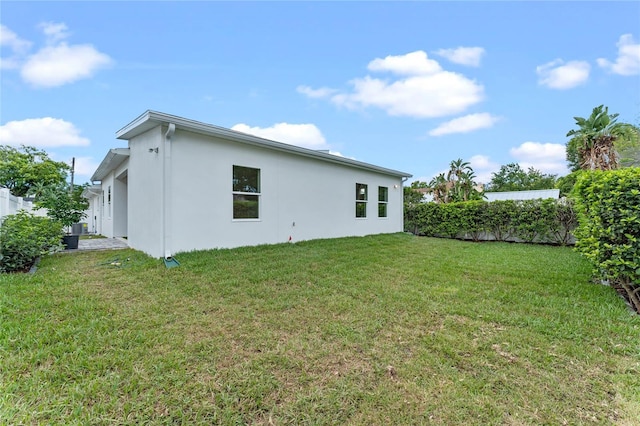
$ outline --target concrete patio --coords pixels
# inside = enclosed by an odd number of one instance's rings
[[[79,239],[78,249],[65,250],[65,252],[85,251],[92,250],[108,250],[128,248],[128,245],[125,239],[121,238],[94,238],[90,239]]]

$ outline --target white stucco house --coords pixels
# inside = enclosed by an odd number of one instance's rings
[[[126,237],[130,246],[154,257],[170,257],[175,253],[203,249],[224,248],[315,239],[399,232],[403,230],[403,182],[410,174],[365,163],[319,151],[298,147],[155,111],[147,111],[117,132],[116,138],[128,141],[128,148],[111,149],[90,179],[95,183],[84,192],[90,200],[88,230],[110,237]]]

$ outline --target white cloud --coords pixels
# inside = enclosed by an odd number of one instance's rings
[[[298,91],[309,96],[316,94],[320,97],[330,96],[330,90],[335,90],[335,94],[329,97],[334,104],[351,109],[374,107],[382,109],[391,116],[406,116],[422,118],[440,117],[463,112],[470,106],[482,101],[484,97],[484,90],[483,86],[460,74],[443,70],[437,62],[428,58],[426,52],[419,51],[397,56],[388,56],[383,59],[377,58],[368,64],[369,71],[384,71],[400,75],[394,79],[382,79],[366,76],[350,81],[352,91],[338,91],[334,89],[314,89],[303,85]]]
[[[372,61],[368,64],[369,71],[387,71],[398,74],[405,75],[425,75],[434,74],[443,70],[437,61],[428,58],[426,52],[422,51],[416,51],[404,55],[394,56],[389,55],[383,59],[377,58]]]
[[[47,39],[47,44],[54,44],[60,41],[69,37],[68,27],[63,23],[46,22],[39,24],[39,28],[41,28]]]
[[[296,88],[297,92],[305,95],[311,98],[325,98],[330,96],[335,93],[337,90],[325,87],[317,89],[312,89],[310,86],[301,85]]]
[[[0,25],[0,46],[6,46],[12,51],[12,56],[0,58],[0,69],[15,69],[20,67],[20,56],[25,54],[31,48],[31,42],[22,39],[7,27],[1,24]]]
[[[109,56],[100,52],[90,44],[70,44],[65,41],[70,35],[67,26],[63,23],[46,22],[39,25],[46,38],[46,45],[27,57],[27,53],[32,43],[19,38],[15,33],[5,26],[0,26],[0,43],[10,47],[13,52],[13,56],[2,59],[1,69],[19,69],[22,79],[35,87],[55,87],[70,83],[93,76],[96,71],[109,65],[113,62]]]
[[[92,157],[75,157],[75,175],[78,176],[91,177],[98,167],[99,163],[95,161]]]
[[[557,59],[553,61],[537,67],[536,71],[539,77],[538,82],[539,84],[550,88],[563,90],[573,88],[585,83],[588,79],[590,71],[590,66],[588,62],[582,61],[571,61],[566,63],[561,59]]]
[[[272,125],[274,126],[263,128],[250,126],[242,123],[235,125],[230,129],[275,141],[282,142],[298,146],[317,150],[328,149],[326,141],[320,130],[313,124],[291,124],[283,122]]]
[[[4,25],[0,24],[0,46],[8,46],[12,51],[17,52],[23,52],[27,50],[31,47],[31,42],[24,40],[17,36],[14,32]]]
[[[471,167],[474,171],[476,177],[475,181],[479,183],[487,183],[491,181],[492,173],[499,169],[499,165],[491,160],[489,156],[483,155],[475,155],[470,158],[469,162]]]
[[[640,43],[635,43],[632,34],[623,34],[620,38],[617,44],[618,50],[618,56],[615,62],[613,63],[606,59],[600,57],[597,61],[598,65],[609,70],[610,72],[625,76],[635,75],[640,74]]]
[[[441,49],[435,52],[437,54],[445,58],[454,63],[469,66],[476,67],[480,66],[481,59],[485,52],[484,48],[480,47],[459,47],[454,49]]]
[[[14,146],[25,145],[43,148],[67,146],[86,146],[90,143],[89,139],[80,136],[80,130],[76,128],[73,124],[64,120],[48,117],[41,118],[27,119],[19,121],[11,121],[0,127],[0,143]]]
[[[510,155],[517,159],[522,168],[527,170],[530,166],[544,173],[565,175],[568,171],[566,164],[566,148],[564,144],[545,143],[533,142],[523,142],[520,146],[510,149]]]
[[[455,133],[466,133],[481,129],[492,127],[496,122],[500,120],[500,117],[494,116],[489,113],[476,113],[457,118],[443,123],[429,132],[429,136],[438,136]]]
[[[54,46],[47,46],[28,58],[21,71],[22,78],[29,83],[38,87],[55,87],[90,77],[99,69],[111,64],[111,57],[98,51],[91,45],[68,45],[64,42]]]

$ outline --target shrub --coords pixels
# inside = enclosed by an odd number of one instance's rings
[[[629,168],[611,171],[595,171],[582,174],[578,180],[575,187],[577,198],[579,224],[576,233],[576,249],[592,262],[596,276],[607,281],[623,295],[636,311],[640,313],[640,168]]]
[[[487,230],[499,241],[505,241],[509,239],[515,231],[514,226],[514,222],[519,213],[516,202],[511,200],[488,202],[487,205]]]
[[[577,224],[572,200],[554,200],[501,201],[473,201],[441,204],[433,203],[421,203],[414,206],[405,206],[405,230],[420,235],[439,237],[471,239],[475,241],[494,239],[500,241],[518,241],[542,243],[569,244],[573,238],[572,233]]]
[[[2,221],[0,228],[0,272],[27,271],[39,256],[61,250],[61,238],[63,234],[61,224],[45,217],[38,217],[26,212],[22,211],[14,215],[6,216]]]

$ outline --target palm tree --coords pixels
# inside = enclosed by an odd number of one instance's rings
[[[447,175],[447,180],[452,181],[460,181],[464,179],[465,174],[469,172],[473,173],[472,169],[469,162],[464,162],[461,158],[455,160],[450,163],[450,169]]]
[[[427,185],[428,193],[432,194],[434,203],[444,203],[465,201],[479,199],[483,198],[482,193],[476,190],[474,181],[476,177],[473,170],[468,162],[464,162],[461,158],[450,163],[450,170],[446,173],[441,173],[432,179]]]
[[[469,162],[465,162],[461,159],[450,162],[450,169],[447,175],[447,179],[450,183],[449,200],[454,202],[467,201],[474,199],[481,199],[480,193],[474,188],[476,176]]]
[[[434,202],[439,203],[444,203],[448,202],[449,182],[445,177],[444,173],[440,173],[429,182],[427,186],[428,193],[432,194]]]
[[[601,105],[594,108],[591,114],[588,118],[574,117],[576,124],[579,128],[569,131],[566,136],[571,136],[577,138],[578,148],[577,150],[581,169],[589,170],[609,170],[616,169],[619,164],[618,154],[614,147],[614,141],[627,130],[628,125],[621,123],[617,123],[617,118],[619,114],[608,114],[608,107]]]

